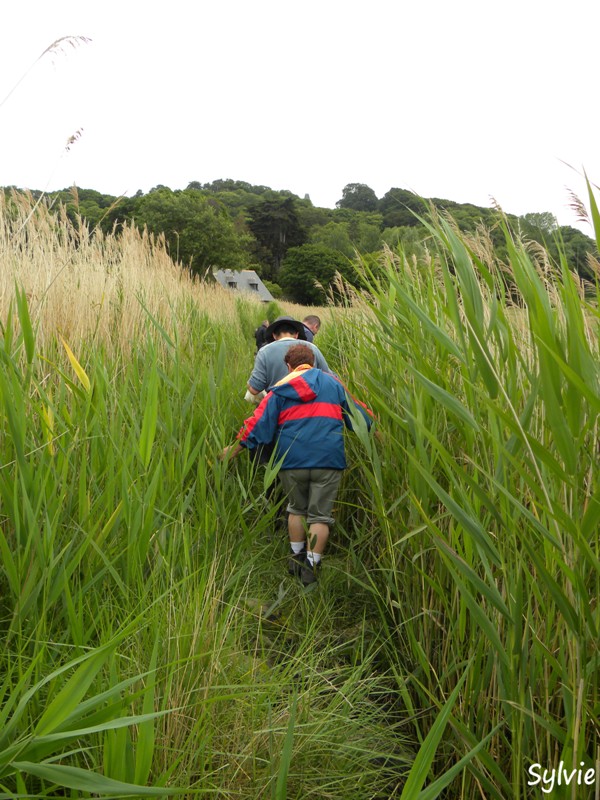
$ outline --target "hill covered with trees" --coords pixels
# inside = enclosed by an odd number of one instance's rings
[[[394,249],[399,246],[408,254],[423,255],[427,246],[428,231],[421,221],[430,208],[450,214],[462,232],[472,232],[483,226],[489,231],[494,248],[502,257],[506,241],[499,224],[501,217],[499,210],[437,198],[421,198],[403,188],[392,188],[380,199],[367,184],[347,183],[334,209],[314,206],[308,196],[301,198],[291,192],[229,179],[221,179],[209,183],[191,182],[181,191],[158,185],[145,194],[140,191],[130,197],[118,197],[76,187],[48,194],[44,200],[57,207],[63,205],[72,222],[108,233],[130,223],[153,234],[164,236],[172,258],[194,274],[205,277],[212,268],[255,269],[275,294],[300,303],[317,305],[326,301],[325,291],[314,284],[329,285],[336,270],[353,284],[358,280],[353,264],[357,254],[373,263],[384,246]],[[576,228],[558,225],[551,213],[531,213],[520,217],[506,214],[507,223],[522,236],[543,246],[558,264],[560,247],[571,269],[585,280],[594,280],[589,256],[598,256],[595,242]],[[32,191],[34,198],[42,199],[42,192]]]

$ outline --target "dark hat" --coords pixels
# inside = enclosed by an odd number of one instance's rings
[[[298,333],[298,340],[306,340],[306,337],[303,323],[288,316],[281,316],[269,325],[265,333],[265,341],[269,343],[274,341],[274,335],[278,330],[278,329],[284,325],[293,329]]]

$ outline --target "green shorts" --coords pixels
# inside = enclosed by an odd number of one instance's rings
[[[333,508],[343,470],[327,469],[293,469],[291,470],[281,470],[278,474],[289,501],[287,511],[291,514],[305,517],[308,524],[321,523],[332,525],[334,521],[332,514]]]

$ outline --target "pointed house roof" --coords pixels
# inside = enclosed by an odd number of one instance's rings
[[[253,270],[245,270],[237,271],[229,269],[220,269],[213,272],[214,277],[221,286],[257,296],[262,302],[270,302],[274,300],[273,296],[265,286],[257,273]]]

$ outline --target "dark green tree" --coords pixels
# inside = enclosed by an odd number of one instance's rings
[[[554,215],[550,212],[532,212],[525,214],[521,219],[531,228],[537,229],[543,233],[550,234],[557,229],[557,221]]]
[[[356,286],[357,276],[349,259],[337,251],[319,244],[305,244],[299,247],[289,248],[279,274],[279,283],[291,301],[305,305],[322,305],[326,303],[328,298],[327,291],[332,285],[337,271],[348,281]]]
[[[422,199],[413,193],[399,188],[392,188],[379,200],[378,207],[378,211],[383,215],[383,228],[392,227],[406,227],[418,225],[420,224],[415,214],[423,215],[426,209],[426,205]]]
[[[427,229],[423,226],[400,226],[384,229],[382,237],[386,245],[394,251],[399,250],[406,256],[410,257],[414,256],[421,260],[425,258],[426,250],[425,240],[428,234]]]
[[[313,228],[310,232],[310,242],[321,244],[332,249],[337,250],[351,259],[357,252],[361,254],[379,251],[382,245],[382,238],[378,215],[362,212],[336,211],[335,221],[331,221],[326,225]]]
[[[327,225],[332,219],[334,211],[331,209],[322,208],[313,206],[311,202],[304,200],[296,201],[296,209],[301,226],[307,230],[316,228]]]
[[[573,271],[577,273],[580,277],[593,283],[598,279],[594,269],[590,264],[590,257],[594,260],[598,261],[599,255],[595,241],[578,229],[568,226],[560,226],[553,232],[551,241],[547,242],[548,249],[555,263],[559,264],[559,250],[563,253],[568,266]]]
[[[257,242],[256,256],[264,263],[266,276],[276,278],[284,258],[289,248],[303,244],[307,238],[306,233],[299,220],[294,197],[279,197],[275,196],[264,199],[252,207],[249,212],[248,225]]]
[[[99,225],[103,226],[103,222],[110,210],[118,200],[115,196],[103,194],[95,190],[81,188],[74,186],[50,194],[51,198],[64,205],[69,218],[75,225],[80,219],[90,230]]]
[[[240,191],[251,194],[262,195],[271,191],[268,187],[261,185],[253,185],[244,181],[238,181],[231,179],[217,179],[217,180],[207,183],[201,185],[196,182],[189,184],[188,188],[201,188],[205,191],[213,193],[229,192],[233,191],[235,192]]]
[[[352,258],[354,254],[354,246],[350,238],[348,230],[348,224],[344,222],[332,222],[325,225],[316,227],[311,231],[310,235],[311,243],[318,244],[340,253],[348,258]]]
[[[106,233],[116,230],[120,230],[126,224],[132,221],[136,215],[136,211],[140,198],[144,196],[140,189],[133,197],[125,197],[117,198],[100,220],[100,227]]]
[[[378,204],[378,199],[375,193],[370,187],[365,184],[359,183],[350,183],[345,186],[343,190],[342,197],[336,204],[336,208],[346,208],[358,211],[373,211],[377,210]]]
[[[183,264],[197,274],[204,274],[208,268],[217,267],[242,268],[246,266],[247,256],[225,208],[214,198],[207,199],[201,192],[192,189],[174,191],[164,188],[156,188],[138,201],[136,212],[136,222],[140,227],[147,226],[148,230],[156,234],[164,233],[173,259]]]

